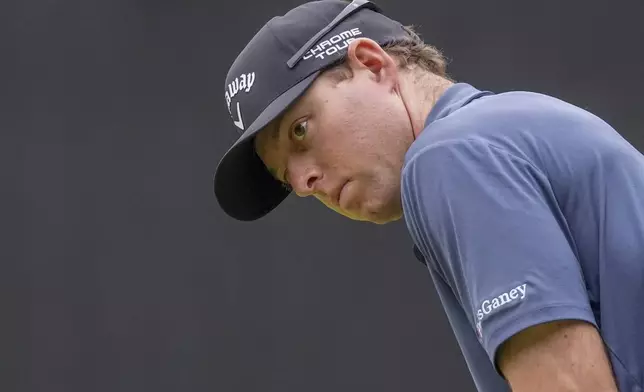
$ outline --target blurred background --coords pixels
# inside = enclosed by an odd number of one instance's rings
[[[225,391],[473,391],[473,385],[426,270],[416,259],[403,222],[381,227],[344,219],[314,201],[291,198],[268,217],[253,224],[237,222],[223,215],[212,194],[212,177],[217,162],[237,136],[226,109],[223,91],[226,71],[238,53],[266,20],[302,2],[290,0],[217,2],[192,0],[1,0],[0,5],[0,143],[1,213],[0,260],[0,390],[10,392]],[[451,60],[449,71],[454,78],[491,91],[528,90],[550,94],[581,106],[604,118],[639,149],[644,148],[643,73],[644,2],[640,0],[442,1],[382,0],[378,2],[390,17],[415,26],[426,40],[442,49]]]

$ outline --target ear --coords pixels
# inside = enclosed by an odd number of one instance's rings
[[[376,42],[367,38],[360,38],[350,42],[346,56],[346,61],[348,65],[353,73],[368,71],[371,76],[377,81],[386,83],[394,82],[397,78],[398,74],[397,65],[394,59]]]

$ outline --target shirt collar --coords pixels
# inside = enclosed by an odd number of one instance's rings
[[[425,127],[429,126],[432,123],[445,117],[476,99],[482,96],[494,94],[492,92],[479,90],[472,86],[466,83],[456,83],[449,87],[441,96],[437,101],[431,110],[425,122]]]

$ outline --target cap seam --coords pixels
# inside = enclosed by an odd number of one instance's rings
[[[268,25],[267,28],[268,30],[271,34],[276,40],[282,46],[284,50],[286,47],[285,43],[275,34],[273,30],[272,25]]]

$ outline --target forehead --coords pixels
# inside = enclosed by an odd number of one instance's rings
[[[329,82],[329,78],[326,71],[318,76],[302,95],[289,106],[280,117],[281,117],[284,123],[288,122],[288,120],[293,120],[292,116],[296,115],[299,116],[302,110],[311,110],[319,102],[321,97],[325,94],[326,86]]]

